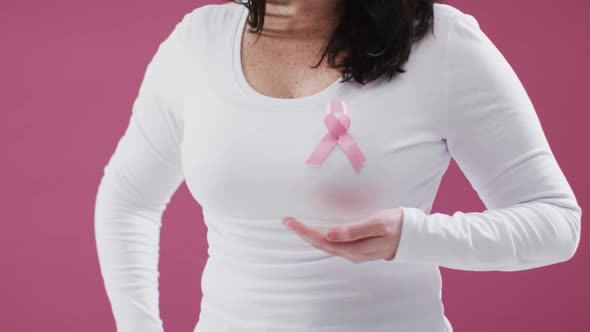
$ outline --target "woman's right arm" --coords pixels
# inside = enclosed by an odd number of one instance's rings
[[[170,35],[162,42],[148,65],[132,109],[128,126],[105,167],[97,192],[94,215],[95,237],[100,268],[105,288],[115,320],[118,332],[163,332],[163,323],[159,315],[158,263],[159,259],[159,239],[162,215],[172,196],[184,180],[179,144],[182,138],[182,118],[170,107],[168,91],[173,84],[179,65],[177,59],[181,56],[183,37],[188,27],[190,17],[188,13],[176,26]]]

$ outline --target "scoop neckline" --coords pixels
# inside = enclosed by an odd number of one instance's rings
[[[327,104],[345,84],[341,82],[342,76],[322,90],[314,94],[296,98],[278,98],[262,94],[253,88],[246,80],[241,63],[241,44],[249,11],[246,6],[240,5],[242,8],[233,26],[233,34],[231,54],[231,63],[233,80],[237,87],[248,99],[248,100],[257,104],[262,108],[269,107],[276,111],[276,106],[284,106],[279,110],[284,111],[299,109],[305,106]]]

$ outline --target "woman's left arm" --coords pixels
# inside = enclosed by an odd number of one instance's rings
[[[445,66],[447,82],[446,86],[448,101],[444,119],[448,151],[455,160],[487,208],[484,212],[456,212],[451,215],[440,213],[427,214],[419,208],[406,206],[402,207],[404,215],[400,241],[393,261],[431,264],[454,269],[478,271],[490,270],[505,271],[524,270],[565,261],[573,256],[579,244],[581,227],[581,209],[550,148],[533,105],[519,79],[505,58],[480,28],[476,18],[462,12],[454,21],[446,45]]]

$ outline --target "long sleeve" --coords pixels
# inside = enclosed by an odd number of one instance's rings
[[[581,209],[549,146],[532,103],[516,74],[500,52],[484,33],[473,16],[461,13],[454,21],[446,43],[445,60],[447,103],[444,118],[448,151],[467,178],[487,208],[482,212],[456,212],[451,215],[440,213],[427,214],[421,209],[411,206],[402,207],[404,216],[400,241],[394,261],[432,264],[453,269],[477,271],[491,270],[504,271],[524,270],[553,264],[571,259],[577,249],[581,230]]]
[[[160,45],[147,67],[138,94],[134,101],[128,126],[106,166],[96,196],[94,221],[97,252],[105,288],[115,320],[118,332],[163,332],[163,323],[159,315],[159,288],[158,282],[159,240],[162,215],[172,196],[184,180],[179,144],[182,138],[182,118],[171,105],[169,89],[177,83],[178,56],[182,50],[182,36],[188,25],[188,14],[177,24],[172,32]]]

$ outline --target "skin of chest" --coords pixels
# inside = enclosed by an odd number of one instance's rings
[[[314,94],[323,90],[340,77],[341,71],[328,67],[326,56],[318,68],[310,68],[320,60],[323,41],[314,39],[288,39],[282,40],[276,37],[268,37],[262,36],[256,41],[257,34],[244,31],[241,47],[241,56],[244,75],[250,86],[260,93],[274,98],[298,98]]]

